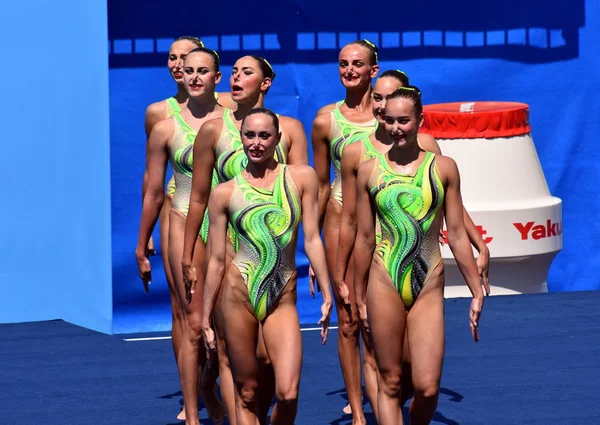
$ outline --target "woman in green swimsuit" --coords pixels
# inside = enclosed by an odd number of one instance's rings
[[[319,221],[323,228],[325,247],[329,271],[334,271],[339,235],[339,226],[342,209],[340,166],[343,149],[363,135],[372,133],[376,129],[377,121],[372,114],[371,101],[371,83],[379,71],[377,47],[369,41],[361,40],[350,43],[342,48],[339,54],[338,68],[340,79],[346,90],[346,95],[344,101],[328,105],[320,109],[313,122],[312,137],[314,164],[319,180]],[[362,425],[366,423],[362,407],[361,386],[361,364],[359,346],[359,328],[356,321],[352,321],[349,312],[351,305],[351,294],[334,286],[333,290],[338,318],[338,354],[347,393],[352,412],[354,425]],[[334,181],[330,184],[330,174],[332,163],[335,175]]]
[[[357,181],[358,186],[357,217],[358,227],[355,248],[358,253],[355,257],[355,286],[363,290],[356,293],[359,310],[360,318],[371,337],[379,374],[378,389],[378,420],[380,425],[396,425],[402,422],[401,392],[403,349],[406,331],[412,359],[412,377],[415,394],[410,406],[410,424],[429,424],[437,406],[444,351],[444,273],[438,238],[443,213],[447,224],[449,245],[473,296],[470,309],[470,326],[474,341],[478,340],[478,323],[483,305],[483,292],[464,223],[459,174],[455,162],[450,158],[423,151],[417,142],[417,134],[422,118],[422,106],[418,90],[409,87],[399,89],[388,96],[384,114],[385,129],[392,146],[387,153],[365,162],[360,166]],[[376,243],[376,216],[380,224],[382,238]]]
[[[188,92],[188,103],[180,113],[159,122],[153,128],[148,142],[146,171],[148,175],[147,186],[144,199],[138,244],[136,251],[140,276],[146,288],[151,280],[150,262],[146,256],[146,247],[165,198],[164,189],[167,164],[170,160],[174,173],[176,188],[172,198],[172,206],[170,210],[168,256],[177,296],[177,301],[181,313],[181,337],[178,355],[178,366],[185,404],[186,423],[190,425],[198,425],[198,385],[199,375],[206,357],[202,351],[204,345],[201,341],[201,319],[202,295],[198,296],[193,303],[186,303],[185,290],[180,267],[172,267],[180,264],[186,215],[188,211],[191,186],[193,160],[192,156],[194,139],[198,130],[204,122],[222,115],[223,109],[217,102],[214,96],[215,86],[221,78],[218,55],[212,50],[204,48],[198,48],[190,51],[185,59],[183,70],[185,87]],[[222,407],[211,386],[203,391],[209,412],[217,424],[223,420]],[[201,257],[196,259],[196,263],[205,260]]]
[[[359,142],[351,144],[344,149],[341,166],[342,189],[344,202],[340,228],[339,245],[335,270],[332,274],[334,285],[339,288],[347,284],[352,296],[357,289],[359,293],[363,290],[352,286],[352,273],[348,272],[355,240],[357,223],[356,218],[356,193],[357,189],[356,178],[359,167],[363,162],[384,154],[393,146],[386,132],[383,117],[386,101],[386,97],[401,87],[409,87],[409,81],[406,74],[398,70],[387,70],[378,78],[373,88],[372,99],[373,113],[379,123],[377,130],[373,133],[362,137]],[[366,394],[377,418],[377,388],[376,365],[373,351],[368,339],[364,334],[364,328],[360,327],[363,334],[363,354]],[[466,211],[464,214],[465,226],[472,244],[478,251],[477,265],[486,290],[489,294],[488,270],[489,258],[489,250]],[[405,342],[403,362],[403,402],[412,396],[412,382],[410,378],[410,353]],[[426,151],[441,155],[440,147],[432,136],[419,133],[417,139],[419,146]],[[354,312],[358,312],[358,306],[354,303],[352,307]]]
[[[203,283],[204,270],[196,268],[191,260],[197,255],[204,255],[204,245],[196,245],[195,240],[199,230],[208,228],[206,213],[209,196],[212,188],[218,183],[228,181],[244,169],[248,160],[244,152],[240,134],[241,122],[248,112],[254,108],[263,106],[265,97],[275,77],[275,72],[267,60],[258,56],[244,56],[235,62],[230,78],[232,98],[238,105],[236,111],[224,111],[222,117],[208,122],[201,128],[194,143],[194,163],[190,211],[187,218],[182,265],[183,274],[188,290],[195,286],[200,279],[198,287],[202,287]],[[276,150],[276,160],[291,165],[308,165],[307,139],[301,123],[296,119],[285,116],[279,116],[282,135]],[[233,383],[221,328],[220,300],[218,298],[214,316],[219,346],[219,372],[221,393],[226,406],[230,423],[235,425],[235,407]],[[264,398],[261,402],[261,422],[265,424],[274,389],[271,384],[273,380],[268,357],[261,355],[261,394]],[[235,253],[235,232],[230,230],[231,242],[228,246],[229,262]]]
[[[316,274],[323,297],[320,320],[322,343],[326,342],[332,305],[324,250],[319,234],[317,201],[318,183],[315,171],[307,165],[284,165],[276,160],[275,153],[281,136],[278,117],[272,111],[260,108],[249,112],[244,118],[241,129],[243,148],[248,160],[245,170],[231,180],[216,187],[210,197],[209,214],[211,226],[210,235],[210,260],[208,266],[204,301],[203,324],[206,342],[210,350],[216,350],[215,339],[211,326],[211,316],[221,285],[222,289],[223,330],[236,391],[236,416],[238,425],[255,425],[258,421],[258,393],[257,350],[261,331],[266,350],[274,369],[277,402],[271,416],[271,425],[293,424],[296,415],[302,358],[302,342],[296,304],[296,272],[295,260],[298,226],[302,220],[304,230],[305,250]],[[231,265],[227,269],[228,222],[237,233],[239,246]]]
[[[164,119],[171,117],[187,104],[188,95],[183,82],[183,62],[187,54],[192,50],[199,47],[203,47],[202,41],[195,37],[183,36],[178,38],[171,44],[167,63],[171,77],[177,84],[177,92],[175,96],[153,103],[146,108],[145,119],[145,133],[147,142],[155,124]],[[164,269],[170,295],[172,315],[172,344],[176,362],[178,357],[182,330],[180,307],[168,260],[168,222],[171,205],[171,197],[174,192],[174,179],[170,180],[159,221],[161,251]],[[144,174],[142,192],[142,201],[146,191],[148,174],[146,170]],[[155,254],[153,237],[151,237],[149,243],[149,255]],[[185,420],[185,411],[183,408],[177,419]]]
[[[188,100],[188,93],[183,82],[183,63],[188,53],[195,48],[204,47],[203,43],[199,38],[188,36],[181,36],[174,41],[170,47],[167,64],[170,74],[177,85],[177,93],[172,97],[153,103],[146,108],[145,123],[146,141],[148,139],[155,124],[162,120],[180,113],[182,109],[186,107]],[[172,343],[176,361],[178,356],[182,329],[180,308],[168,258],[169,215],[171,207],[171,198],[175,192],[175,180],[173,176],[169,181],[163,206],[159,219],[160,241],[163,264],[170,294],[172,313]],[[235,108],[235,104],[232,100],[229,93],[215,93],[215,97],[222,106]],[[143,178],[142,199],[146,190],[148,176],[146,171]],[[152,236],[149,242],[149,255],[154,255],[155,251]],[[185,410],[183,408],[178,417],[179,420],[185,420]]]

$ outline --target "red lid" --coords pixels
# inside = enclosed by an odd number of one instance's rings
[[[491,138],[516,136],[526,134],[531,131],[529,121],[529,109],[527,104],[515,102],[456,102],[430,105],[425,105],[423,109],[424,121],[421,131],[430,134],[435,138],[446,139],[469,138]]]

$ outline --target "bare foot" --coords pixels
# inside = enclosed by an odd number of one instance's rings
[[[351,415],[352,413],[352,409],[350,405],[350,403],[348,403],[343,409],[343,413],[347,415]]]
[[[182,406],[182,409],[180,413],[178,414],[177,419],[177,420],[181,421],[185,421],[186,420],[185,407],[186,406]]]
[[[215,425],[222,425],[225,420],[225,410],[223,405],[217,394],[218,389],[218,385],[214,384],[213,390],[203,395],[207,411],[209,417]]]

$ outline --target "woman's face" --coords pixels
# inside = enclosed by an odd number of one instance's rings
[[[241,129],[241,137],[244,150],[248,158],[249,162],[259,163],[274,157],[276,147],[280,139],[280,135],[276,129],[272,117],[264,113],[257,113],[246,117]]]
[[[403,86],[399,80],[395,78],[386,76],[378,78],[374,86],[372,93],[372,106],[373,114],[381,125],[384,121],[384,112],[386,105],[386,97],[391,94],[399,88]]]
[[[191,98],[197,97],[198,98],[207,95],[214,96],[215,87],[221,79],[221,73],[216,70],[214,58],[208,53],[204,52],[195,52],[185,58],[183,69],[183,79],[186,90]]]
[[[173,43],[170,48],[168,59],[168,67],[172,77],[179,84],[183,83],[183,67],[184,61],[186,57],[189,52],[198,46],[192,42],[188,40],[180,40]]]
[[[365,86],[371,83],[372,79],[376,75],[379,68],[377,65],[370,63],[370,51],[366,47],[356,44],[349,44],[340,50],[338,61],[338,69],[341,82],[346,88],[361,87]]]
[[[411,143],[416,143],[418,130],[422,120],[422,114],[417,118],[413,101],[406,98],[394,98],[388,100],[384,111],[383,123],[387,134],[394,144],[394,146],[405,146]]]
[[[237,60],[234,66],[230,77],[231,95],[232,99],[236,102],[241,103],[253,98],[262,91],[270,87],[271,79],[265,79],[259,64],[255,59],[249,56],[245,56]]]

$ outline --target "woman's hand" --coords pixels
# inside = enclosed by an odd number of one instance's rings
[[[209,358],[216,350],[215,334],[212,328],[209,323],[204,323],[202,327],[203,340],[205,345],[207,358]]]
[[[367,318],[367,311],[366,304],[363,302],[358,302],[357,300],[357,307],[359,319],[362,325],[367,333],[368,335],[370,330]]]
[[[339,296],[343,305],[342,305],[344,309],[348,315],[349,322],[351,323],[353,322],[352,309],[352,305],[349,297],[350,293],[348,285],[343,281],[335,282],[337,290]]]
[[[183,279],[185,287],[185,299],[187,304],[190,304],[193,293],[194,294],[197,281],[197,270],[193,264],[182,264],[182,269]]]
[[[145,292],[148,293],[149,291],[149,284],[151,284],[152,277],[151,274],[151,266],[150,262],[148,258],[150,254],[147,247],[143,252],[136,251],[136,257],[138,269],[138,274],[142,280]]]
[[[332,308],[332,300],[324,300],[323,305],[322,303],[321,310],[322,316],[318,323],[323,328],[321,329],[322,345],[326,344],[327,340],[329,327],[330,319]]]
[[[478,325],[482,310],[484,301],[483,295],[473,297],[470,308],[470,327],[473,338],[475,342],[479,342],[479,329]]]

